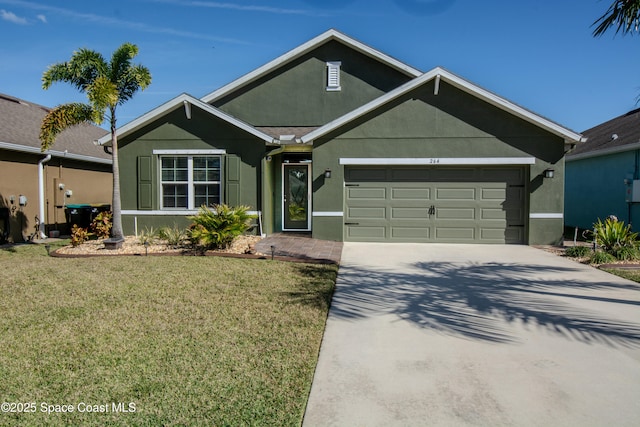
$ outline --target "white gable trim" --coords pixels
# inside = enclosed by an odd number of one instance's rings
[[[364,115],[389,102],[434,79],[446,82],[490,104],[561,137],[566,141],[575,142],[583,142],[587,139],[574,132],[517,105],[499,96],[477,86],[439,67],[432,70],[383,95],[376,99],[329,123],[305,135],[301,139],[303,143],[308,143],[330,132],[351,121]]]
[[[221,119],[259,138],[268,143],[273,143],[273,138],[248,124],[202,101],[187,94],[182,94],[177,97],[165,103],[145,114],[121,127],[117,131],[117,136],[120,138],[142,127],[148,123],[179,108],[183,108],[187,104],[193,105],[212,115]],[[98,145],[110,145],[112,135],[108,134],[98,140]]]
[[[201,98],[203,102],[210,103],[228,94],[233,91],[250,83],[279,67],[290,62],[299,57],[311,51],[321,45],[331,40],[336,40],[366,55],[382,62],[411,77],[416,77],[421,76],[422,72],[377,50],[370,47],[334,29],[331,29],[260,67],[205,96]]]

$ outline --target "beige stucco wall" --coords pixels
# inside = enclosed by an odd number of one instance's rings
[[[64,209],[67,204],[111,204],[112,192],[111,165],[73,161],[54,157],[44,165],[45,193],[45,219],[46,229],[59,229],[62,233],[67,233],[65,214]],[[11,241],[20,242],[35,232],[36,219],[39,215],[38,170],[37,162],[45,156],[4,151],[0,151],[0,207],[8,207],[11,212]],[[27,204],[23,207],[19,206],[19,195],[27,196]],[[72,190],[72,196],[66,198],[64,194],[68,190]],[[58,189],[59,183],[65,184],[65,190]],[[10,202],[11,196],[15,198],[14,203]]]

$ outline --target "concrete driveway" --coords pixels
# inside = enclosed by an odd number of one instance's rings
[[[581,426],[640,426],[640,285],[531,247],[508,246],[425,244],[377,244],[345,243],[342,262],[303,425],[308,426]]]

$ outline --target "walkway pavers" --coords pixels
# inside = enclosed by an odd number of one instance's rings
[[[342,242],[313,239],[309,235],[278,233],[269,236],[259,241],[255,246],[255,250],[260,253],[271,256],[273,247],[273,256],[282,257],[294,258],[311,262],[340,263],[341,255],[343,246]]]

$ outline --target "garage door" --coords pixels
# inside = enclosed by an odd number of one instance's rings
[[[345,240],[352,241],[438,242],[447,243],[525,243],[525,167],[479,167],[475,168],[445,167],[352,167],[345,168]]]

